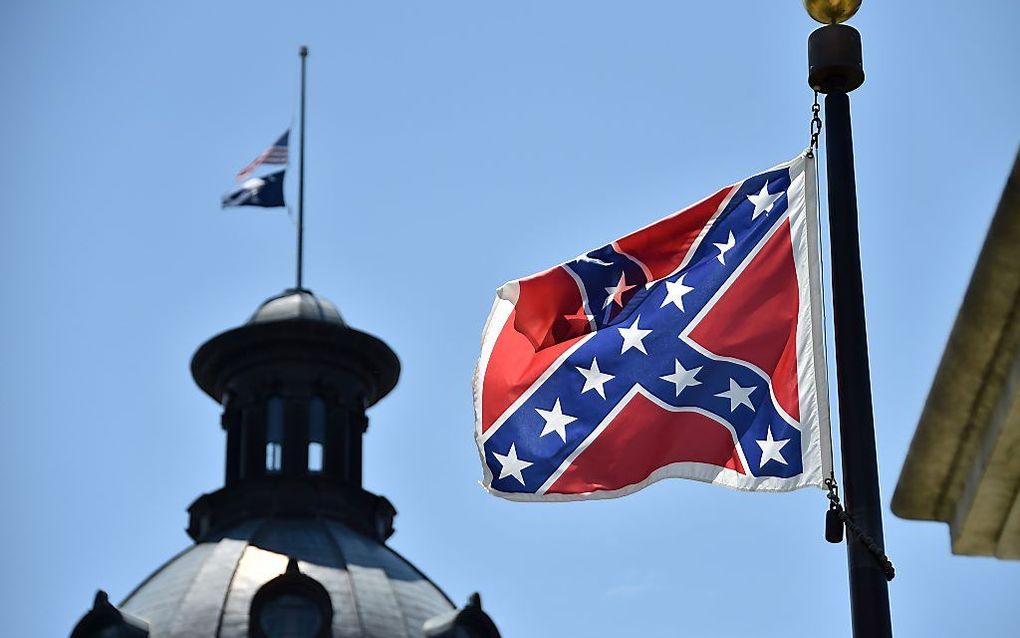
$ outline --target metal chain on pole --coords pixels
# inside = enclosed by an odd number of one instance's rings
[[[814,91],[814,101],[811,109],[812,113],[812,118],[810,122],[810,136],[809,147],[807,154],[807,158],[813,158],[815,151],[818,147],[818,139],[822,129],[822,121],[820,117],[820,105],[818,99],[818,91]]]
[[[826,539],[836,544],[843,541],[843,528],[855,535],[879,563],[887,581],[891,581],[895,576],[895,569],[891,561],[880,546],[855,523],[843,507],[838,494],[838,485],[834,476],[824,479],[824,484],[828,491],[827,496],[830,503],[826,524]],[[823,123],[820,116],[821,109],[818,98],[819,93],[816,89],[811,110],[809,147],[807,153],[807,158],[813,158],[818,146],[818,139],[823,127]]]
[[[827,497],[830,502],[828,516],[834,516],[844,525],[846,529],[860,540],[879,563],[888,582],[895,578],[895,569],[891,561],[880,546],[856,524],[842,506],[838,493],[838,486],[834,477],[830,477],[823,481],[828,490]],[[827,519],[827,538],[832,543],[834,539],[830,537],[829,521]]]

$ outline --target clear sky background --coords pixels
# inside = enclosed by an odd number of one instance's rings
[[[0,11],[0,121],[3,126],[0,312],[0,485],[0,617],[9,636],[65,636],[102,587],[117,600],[188,543],[185,509],[193,499],[222,485],[224,437],[218,425],[219,407],[192,384],[187,364],[202,341],[245,320],[262,300],[293,284],[294,224],[283,209],[218,209],[235,173],[297,119],[299,45],[309,45],[306,285],[336,302],[349,323],[386,339],[403,360],[402,382],[369,416],[365,486],[390,498],[400,510],[392,543],[461,603],[476,589],[505,636],[850,636],[844,549],[823,541],[824,493],[748,494],[688,481],[664,481],[625,499],[569,504],[513,504],[485,494],[474,441],[470,381],[481,331],[495,288],[620,236],[745,176],[793,157],[806,146],[811,93],[806,85],[806,38],[814,26],[797,0],[710,2],[517,2],[226,3],[7,2]],[[867,82],[852,98],[883,501],[888,504],[939,358],[1020,140],[1020,2],[866,2],[853,24],[863,33]],[[886,510],[887,547],[899,571],[890,591],[898,636],[1015,636],[1020,563],[950,555],[947,525],[899,520]]]

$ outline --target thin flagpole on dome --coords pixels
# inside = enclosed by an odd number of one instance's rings
[[[304,174],[305,128],[305,106],[306,84],[306,61],[308,54],[307,46],[302,46],[299,51],[301,62],[301,84],[300,107],[299,160],[298,195],[297,252],[297,263],[296,286],[298,290],[302,289],[303,261],[303,211]]]

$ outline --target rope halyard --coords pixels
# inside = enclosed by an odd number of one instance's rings
[[[895,576],[895,568],[883,549],[855,523],[842,506],[838,493],[838,486],[833,476],[823,481],[828,491],[827,497],[830,502],[826,520],[826,538],[829,542],[838,543],[842,541],[842,526],[860,540],[879,563],[887,581],[893,580]]]

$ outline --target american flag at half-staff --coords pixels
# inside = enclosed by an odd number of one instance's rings
[[[240,182],[244,181],[248,178],[262,165],[284,165],[288,163],[289,159],[289,153],[288,149],[289,139],[289,128],[278,139],[273,145],[263,151],[237,174],[236,181]]]
[[[566,500],[622,496],[666,477],[689,478],[744,490],[783,491],[822,485],[832,466],[824,348],[815,164],[806,154],[718,191],[703,200],[638,231],[553,268],[501,286],[486,324],[473,385],[477,442],[484,469],[483,486],[492,493],[512,500]]]

